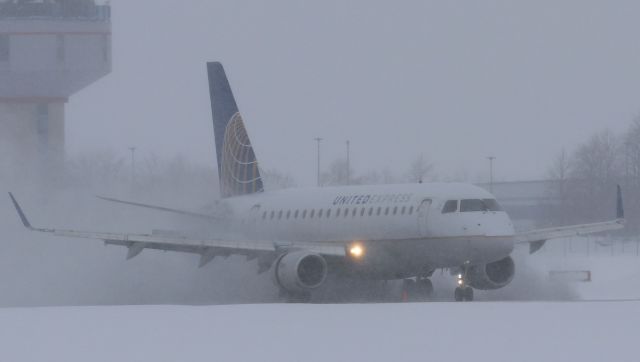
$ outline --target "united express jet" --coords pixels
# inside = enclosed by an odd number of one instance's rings
[[[257,260],[259,272],[270,271],[276,285],[288,301],[308,301],[314,290],[323,285],[329,273],[342,276],[380,280],[403,280],[403,294],[410,300],[427,300],[434,291],[430,278],[436,269],[454,270],[457,277],[454,297],[456,301],[472,301],[474,289],[486,290],[502,288],[512,281],[516,269],[511,254],[517,244],[528,244],[531,253],[540,249],[547,240],[623,228],[624,220],[620,187],[617,196],[617,218],[606,222],[560,227],[516,233],[511,220],[492,194],[474,185],[462,183],[421,183],[411,184],[301,188],[272,191],[265,190],[255,154],[223,68],[219,62],[207,63],[221,196],[215,216],[113,199],[108,200],[209,219],[217,232],[216,237],[197,238],[168,234],[134,234],[91,232],[32,227],[13,195],[10,196],[24,226],[31,230],[61,236],[104,240],[106,244],[128,247],[127,259],[133,258],[145,249],[151,249],[199,254],[201,268],[218,256],[243,255],[249,260]]]

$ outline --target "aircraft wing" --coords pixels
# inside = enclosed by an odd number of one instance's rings
[[[594,223],[575,225],[557,227],[533,230],[516,234],[515,239],[517,243],[528,243],[530,248],[531,255],[542,248],[547,240],[577,236],[620,229],[624,227],[625,221],[621,189],[618,184],[617,192],[616,220]]]
[[[530,254],[534,253],[540,249],[547,240],[577,236],[607,231],[620,229],[624,227],[624,219],[618,219],[610,221],[595,223],[557,227],[553,228],[538,229],[516,234],[516,243],[528,243],[530,247]]]
[[[201,255],[200,266],[204,266],[216,256],[245,255],[250,259],[266,253],[277,253],[292,249],[302,249],[328,256],[346,256],[345,245],[337,243],[313,242],[304,242],[296,243],[255,240],[241,240],[197,238],[148,234],[134,234],[82,231],[63,229],[41,228],[33,227],[13,195],[9,193],[10,197],[23,224],[29,230],[51,234],[56,236],[102,240],[107,244],[123,246],[128,248],[127,260],[139,255],[145,249],[152,249],[193,253]]]

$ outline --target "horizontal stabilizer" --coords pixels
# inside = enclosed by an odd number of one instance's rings
[[[95,196],[100,199],[111,202],[125,204],[139,207],[152,209],[167,212],[188,216],[207,219],[217,219],[215,216],[211,215],[194,212],[177,209],[160,206],[141,203],[121,200],[113,198],[101,196]]]

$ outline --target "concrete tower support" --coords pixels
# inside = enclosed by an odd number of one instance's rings
[[[0,178],[8,173],[13,176],[35,178],[47,178],[51,171],[62,169],[64,157],[65,104],[71,95],[111,72],[111,38],[110,7],[106,5],[97,5],[91,0],[56,0],[44,2],[17,2],[0,0]]]
[[[64,149],[64,102],[47,102],[37,103],[12,101],[14,102],[0,102],[0,170],[2,175],[14,175],[24,178],[42,177],[52,172],[63,165]]]

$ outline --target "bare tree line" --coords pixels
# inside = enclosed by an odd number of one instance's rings
[[[135,196],[139,198],[161,193],[170,198],[191,193],[195,190],[208,190],[209,199],[218,198],[218,176],[215,168],[194,164],[179,156],[169,160],[162,160],[153,154],[137,159],[134,166],[129,158],[107,151],[97,151],[67,159],[65,171],[60,181],[60,186],[88,190],[92,192]],[[433,165],[424,155],[418,155],[412,161],[403,175],[399,176],[386,169],[379,171],[374,169],[359,174],[352,169],[347,173],[345,160],[337,159],[332,162],[326,171],[321,173],[321,182],[323,186],[375,184],[387,184],[403,182],[427,182],[437,180]],[[261,168],[260,171],[267,190],[274,190],[296,187],[297,183],[294,177],[277,169],[267,169]],[[172,190],[171,195],[166,195],[166,190]],[[347,174],[351,175],[347,181]]]
[[[376,170],[369,170],[362,173],[356,173],[351,166],[347,173],[347,162],[343,159],[335,159],[329,166],[327,170],[320,174],[321,185],[326,186],[349,185],[376,184],[387,184],[407,182],[412,183],[436,181],[437,177],[434,171],[434,167],[427,157],[422,154],[418,154],[408,166],[407,171],[402,175],[398,176],[388,169]]]
[[[216,170],[212,167],[192,163],[180,156],[175,157],[169,160],[163,160],[153,154],[137,158],[134,166],[128,157],[120,156],[108,151],[98,151],[70,158],[66,163],[65,170],[60,187],[79,190],[105,196],[125,197],[135,200],[155,200],[172,205],[191,204],[205,207],[218,198],[218,176]]]
[[[546,218],[562,224],[588,222],[611,219],[614,214],[616,185],[621,185],[623,189],[627,221],[627,232],[637,233],[640,215],[640,204],[638,200],[640,193],[640,117],[637,117],[626,131],[618,136],[608,129],[600,131],[581,144],[572,153],[562,149],[555,157],[549,167],[547,176],[551,183],[548,192],[551,199],[555,201],[547,208]]]

